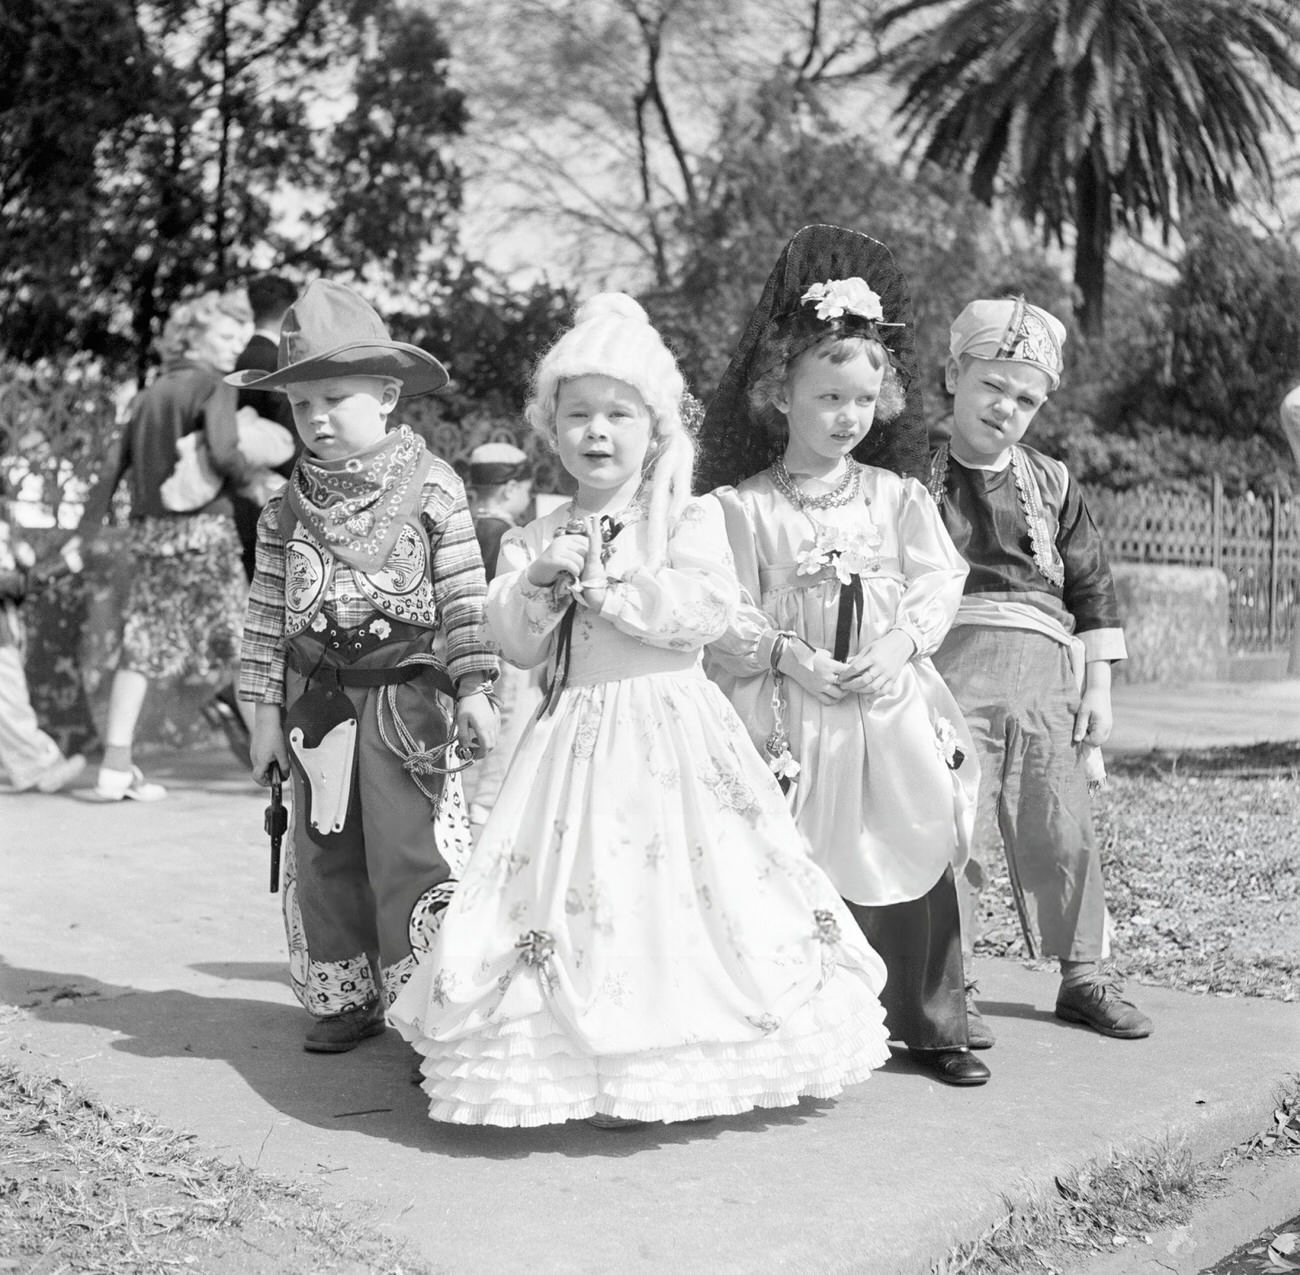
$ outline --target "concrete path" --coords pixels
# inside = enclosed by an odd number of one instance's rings
[[[173,789],[158,805],[93,806],[66,797],[0,796],[0,1058],[83,1084],[110,1103],[146,1109],[173,1127],[196,1132],[206,1150],[280,1176],[317,1182],[327,1199],[409,1239],[438,1269],[456,1272],[916,1272],[997,1220],[1003,1203],[1112,1148],[1173,1135],[1211,1153],[1252,1134],[1268,1119],[1277,1085],[1300,1060],[1300,1005],[1135,989],[1158,1029],[1147,1042],[1117,1042],[1053,1020],[1054,978],[1007,962],[982,963],[983,1004],[1000,1043],[987,1057],[995,1077],[985,1089],[955,1090],[931,1082],[901,1058],[835,1102],[693,1126],[606,1133],[581,1125],[522,1132],[447,1128],[426,1120],[421,1092],[409,1084],[410,1054],[393,1031],[343,1056],[306,1055],[299,1046],[305,1020],[286,987],[278,898],[266,892],[266,846],[260,830],[264,798],[221,755],[157,758],[150,771]]]
[[[1274,681],[1171,684],[1138,684],[1116,683],[1112,692],[1115,726],[1107,752],[1140,752],[1155,749],[1203,748],[1281,740],[1300,741],[1300,677]]]

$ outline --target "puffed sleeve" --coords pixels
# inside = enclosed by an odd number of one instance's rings
[[[531,668],[543,663],[550,655],[556,629],[573,596],[568,591],[551,586],[535,586],[529,583],[525,572],[536,556],[534,544],[527,531],[512,528],[501,539],[496,573],[488,586],[486,613],[488,632],[507,662],[520,668]]]
[[[914,641],[917,656],[927,656],[937,649],[951,626],[961,600],[968,567],[957,550],[944,526],[938,508],[926,490],[915,478],[904,478],[898,513],[898,536],[901,567],[907,583],[899,600],[896,618],[890,627],[904,633]]]
[[[718,502],[705,496],[688,503],[670,532],[667,564],[652,571],[644,567],[635,568],[620,579],[611,579],[600,615],[619,630],[651,646],[683,650],[700,649],[727,630],[738,604],[739,588]]]
[[[709,647],[709,666],[739,678],[751,677],[768,671],[777,628],[756,603],[761,595],[756,533],[749,508],[734,487],[722,487],[711,493],[722,511],[726,535],[733,557],[740,588],[740,600],[731,623]]]

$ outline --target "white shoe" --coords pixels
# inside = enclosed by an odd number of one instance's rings
[[[43,771],[33,786],[40,792],[47,794],[55,793],[69,786],[84,770],[86,763],[84,756],[78,754],[65,758],[61,758]]]
[[[163,786],[145,780],[139,767],[134,766],[127,770],[113,769],[100,765],[96,786],[83,795],[87,800],[99,802],[118,802],[128,799],[144,802],[154,802],[165,798],[166,790]]]

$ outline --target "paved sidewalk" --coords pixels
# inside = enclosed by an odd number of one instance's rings
[[[81,1083],[110,1103],[142,1108],[198,1136],[205,1150],[282,1177],[315,1182],[329,1200],[411,1240],[436,1269],[460,1273],[567,1272],[917,1272],[1000,1217],[1004,1197],[1016,1198],[1114,1147],[1184,1135],[1207,1155],[1252,1134],[1268,1120],[1277,1087],[1300,1059],[1300,1004],[1192,996],[1151,988],[1133,990],[1158,1027],[1146,1042],[1110,1041],[1052,1018],[1055,978],[1008,962],[980,963],[983,1004],[1000,1043],[987,1057],[995,1077],[983,1090],[945,1089],[899,1059],[837,1101],[693,1126],[605,1133],[580,1125],[529,1131],[452,1129],[426,1120],[422,1094],[408,1082],[411,1055],[393,1031],[342,1056],[307,1055],[299,1047],[305,1020],[286,987],[278,898],[266,892],[266,846],[260,830],[264,798],[221,756],[157,758],[150,771],[173,789],[159,805],[93,806],[68,797],[0,796],[0,1002],[22,1008],[0,1012],[0,1058]]]
[[[1171,684],[1115,684],[1112,693],[1115,727],[1107,752],[1141,752],[1156,749],[1206,748],[1269,741],[1300,741],[1300,677],[1274,681]]]

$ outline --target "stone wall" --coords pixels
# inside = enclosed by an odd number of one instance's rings
[[[1212,681],[1227,677],[1229,668],[1228,623],[1228,582],[1223,572],[1212,568],[1116,563],[1112,567],[1130,658],[1116,667],[1116,679],[1137,683]]]

